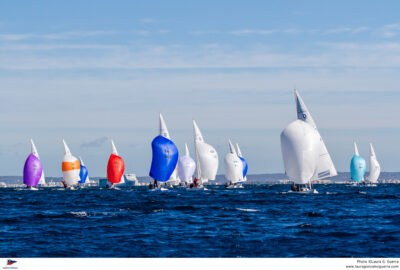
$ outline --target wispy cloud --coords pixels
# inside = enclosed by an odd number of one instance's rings
[[[240,30],[236,30],[229,32],[229,34],[236,35],[269,35],[277,32],[277,30],[261,30],[247,29],[244,29]]]
[[[239,48],[234,48],[215,43],[204,44],[194,46],[190,45],[170,46],[156,45],[143,47],[137,46],[123,46],[113,45],[107,46],[91,44],[87,45],[58,45],[60,50],[65,49],[95,49],[95,52],[88,55],[83,55],[79,52],[66,55],[51,55],[40,53],[34,53],[35,49],[46,49],[46,45],[28,45],[19,48],[27,53],[12,53],[12,48],[8,52],[3,48],[3,54],[0,54],[0,69],[9,70],[84,69],[166,69],[221,69],[280,68],[375,68],[379,67],[394,68],[400,67],[400,59],[399,55],[400,43],[385,43],[368,44],[358,43],[316,43],[312,46],[319,49],[307,52],[283,51],[276,48],[249,45],[246,50]],[[29,51],[32,46],[33,50]]]
[[[79,146],[82,148],[98,148],[103,146],[108,139],[107,137],[102,137],[91,141],[83,143]]]
[[[320,32],[324,35],[336,34],[345,33],[358,33],[362,32],[369,31],[372,29],[368,27],[341,27],[337,28],[329,29],[325,31]]]
[[[65,39],[78,38],[96,36],[109,35],[117,33],[116,31],[69,31],[71,32],[66,32],[46,34],[29,33],[19,34],[0,34],[0,40],[7,41],[18,41],[30,39],[41,39],[54,40]]]

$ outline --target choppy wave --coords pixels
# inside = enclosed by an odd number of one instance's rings
[[[373,187],[350,187],[343,185],[315,185],[320,194],[306,195],[289,194],[287,185],[246,186],[239,190],[227,190],[221,186],[209,186],[207,191],[191,192],[186,189],[171,189],[167,192],[150,192],[145,188],[126,187],[116,192],[93,188],[62,192],[50,188],[33,192],[8,189],[0,189],[0,257],[180,257],[394,257],[398,256],[400,241],[400,185],[387,185]],[[26,250],[32,251],[27,255]]]

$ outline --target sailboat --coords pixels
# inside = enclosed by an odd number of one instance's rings
[[[176,169],[178,161],[178,150],[175,144],[171,141],[169,133],[164,120],[161,113],[159,117],[160,122],[159,131],[159,135],[154,138],[152,142],[152,161],[149,176],[154,179],[154,187],[157,188],[158,186],[158,182],[167,182]]]
[[[27,187],[28,188],[32,190],[37,190],[37,188],[35,188],[38,184],[43,173],[42,164],[38,157],[35,155],[33,149],[32,149],[31,153],[27,158],[24,166],[23,177],[23,181],[24,183]],[[31,139],[31,144],[33,144],[33,142]]]
[[[230,140],[228,141],[229,147],[229,151],[225,157],[224,161],[225,169],[225,177],[228,182],[229,180],[229,186],[227,183],[227,187],[233,188],[234,187],[241,187],[241,183],[243,182],[243,165],[241,160],[237,154],[235,149]]]
[[[314,121],[313,120],[309,111],[299,94],[295,89],[295,98],[297,110],[297,119],[288,125],[283,131],[280,136],[281,142],[281,148],[286,174],[293,183],[291,191],[296,191],[306,193],[318,193],[314,188],[313,190],[310,183],[314,180],[321,179],[337,175],[337,173],[330,156]],[[295,184],[299,184],[296,189]]]
[[[77,183],[84,185],[86,181],[89,181],[88,174],[88,170],[85,165],[81,157],[79,157],[80,165],[80,172],[79,177],[80,175],[80,181]]]
[[[354,154],[351,161],[350,167],[351,175],[351,179],[356,182],[359,183],[363,181],[364,181],[364,177],[366,170],[366,163],[365,159],[360,156],[356,142],[354,142]]]
[[[243,170],[243,182],[246,182],[247,180],[247,176],[248,166],[247,162],[244,158],[240,149],[238,143],[236,143],[237,154],[239,157],[242,163],[243,167],[242,166]]]
[[[73,186],[77,185],[80,179],[79,175],[80,171],[80,164],[78,159],[72,155],[70,150],[65,141],[64,139],[63,141],[64,149],[65,151],[64,156],[62,162],[63,184],[65,188],[68,188],[73,189]]]
[[[120,184],[123,178],[124,168],[124,163],[123,159],[119,156],[113,140],[111,140],[112,152],[109,158],[109,159],[107,167],[107,176],[108,180],[111,184],[110,188],[118,189],[114,185],[116,184]]]
[[[315,130],[318,134],[320,142],[320,148],[318,161],[317,170],[310,181],[324,179],[338,175],[330,155],[324,142],[310,113],[308,109],[300,95],[298,91],[295,88],[295,99],[297,111],[297,118],[311,125]]]
[[[379,162],[378,163],[377,158],[372,144],[370,142],[370,167],[370,171],[369,175],[368,180],[370,183],[378,183],[378,181],[380,174],[381,170]]]
[[[180,180],[188,184],[192,184],[193,180],[192,178],[196,168],[196,166],[195,162],[190,156],[189,150],[187,144],[185,144],[185,153],[184,155],[179,157],[178,166],[178,173]]]
[[[31,144],[31,150],[32,154],[33,154],[39,159],[40,159],[37,149],[32,139],[30,140]],[[42,170],[42,174],[39,181],[38,185],[45,185],[46,183],[45,179],[44,170]]]
[[[209,180],[215,180],[219,164],[217,151],[210,145],[204,142],[204,140],[200,130],[195,121],[193,119],[194,137],[194,143],[196,155],[196,163],[197,175],[194,182],[197,182],[197,185],[201,186]]]

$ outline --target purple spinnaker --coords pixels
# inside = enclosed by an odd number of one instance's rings
[[[27,159],[24,166],[23,179],[25,185],[30,186],[36,186],[40,180],[43,171],[41,162],[34,154],[30,154]]]

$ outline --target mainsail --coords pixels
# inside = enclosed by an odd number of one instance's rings
[[[113,184],[116,184],[121,183],[121,179],[123,178],[124,168],[124,163],[123,159],[119,156],[113,140],[111,140],[112,150],[112,154],[110,155],[107,167],[107,173],[108,181]]]
[[[185,144],[185,153],[184,155],[179,157],[178,166],[178,170],[179,178],[183,181],[189,183],[193,182],[192,181],[192,177],[195,171],[196,167],[195,161],[191,158],[187,144]]]
[[[78,159],[72,155],[70,150],[65,141],[64,139],[63,141],[64,149],[65,151],[64,156],[62,162],[62,167],[63,177],[64,183],[68,186],[73,186],[77,184],[80,179],[79,175],[80,171],[80,164]]]
[[[197,125],[193,119],[194,135],[194,142],[196,154],[197,179],[201,181],[201,183],[205,183],[209,180],[215,180],[218,168],[218,155],[216,150],[210,145],[204,142],[204,140],[200,130]]]
[[[316,180],[336,176],[337,172],[334,165],[329,153],[323,140],[311,115],[308,109],[297,90],[295,88],[295,98],[297,110],[297,118],[311,125],[315,129],[319,136],[320,143],[320,147],[318,163],[317,168],[313,177],[312,176],[312,180]]]
[[[225,175],[226,179],[232,183],[244,182],[243,181],[243,165],[241,160],[237,154],[235,149],[230,140],[228,141],[229,147],[229,151],[225,157],[224,161],[225,169]]]
[[[247,161],[245,160],[243,156],[239,147],[238,142],[236,145],[237,153],[242,163],[243,167],[243,181],[247,181],[247,177],[248,165]]]
[[[153,153],[151,166],[149,174],[152,178],[158,181],[163,182],[167,182],[175,171],[178,161],[178,150],[176,146],[170,139],[169,133],[166,126],[163,118],[160,113],[160,124],[159,135],[154,138],[152,142],[152,153]]]
[[[364,180],[364,175],[366,171],[366,163],[365,159],[360,156],[359,153],[356,142],[354,142],[354,154],[351,161],[350,168],[351,174],[351,178],[353,181],[360,182]]]
[[[89,181],[88,176],[88,170],[85,165],[81,157],[79,157],[80,165],[80,181],[77,183],[82,184],[84,184],[88,179]]]
[[[320,137],[318,133],[311,125],[304,121],[296,120],[286,127],[281,134],[280,138],[281,142],[281,148],[286,174],[290,180],[298,184],[307,184],[311,182],[317,168],[320,148]]]
[[[370,172],[369,174],[368,181],[373,183],[377,183],[380,175],[381,170],[380,165],[378,161],[372,144],[370,144]]]
[[[30,140],[31,144],[31,150],[32,154],[34,154],[39,160],[40,158],[38,152],[34,143],[32,139]],[[46,184],[45,180],[44,171],[42,168],[42,174],[41,176],[38,184],[41,185],[42,185]]]

